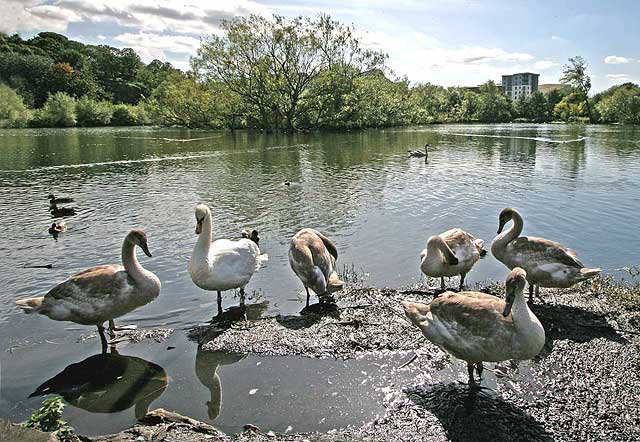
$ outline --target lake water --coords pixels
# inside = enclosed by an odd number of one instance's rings
[[[194,286],[185,267],[196,240],[193,208],[200,202],[211,206],[214,220],[214,237],[238,237],[243,227],[259,229],[261,250],[269,254],[269,262],[248,284],[249,303],[260,303],[261,315],[296,314],[305,306],[304,289],[288,266],[288,241],[299,228],[313,227],[333,238],[340,252],[339,263],[367,275],[367,285],[398,287],[420,282],[419,254],[429,236],[459,226],[490,243],[497,229],[499,210],[510,205],[519,209],[525,219],[525,233],[556,240],[576,250],[585,264],[622,277],[621,267],[640,265],[640,239],[633,231],[640,207],[640,129],[609,126],[526,125],[447,125],[345,133],[278,135],[145,128],[0,130],[0,206],[3,234],[0,245],[0,416],[22,421],[38,407],[42,398],[27,398],[43,381],[100,351],[96,338],[77,342],[95,329],[24,314],[13,305],[16,299],[40,295],[65,278],[89,266],[119,262],[121,241],[131,228],[145,227],[154,258],[140,257],[141,264],[158,275],[163,285],[159,299],[119,320],[142,328],[169,327],[177,330],[166,343],[125,344],[119,349],[130,367],[149,364],[158,386],[149,397],[153,408],[161,406],[205,420],[228,432],[239,431],[246,422],[277,431],[325,430],[366,421],[383,411],[384,384],[408,382],[402,373],[390,374],[386,364],[401,364],[402,358],[391,361],[372,357],[353,361],[204,354],[186,336],[188,328],[207,322],[216,312],[215,296]],[[104,410],[69,406],[64,416],[83,433],[96,434],[119,430],[135,422],[134,401]],[[78,215],[66,219],[68,231],[55,240],[46,232],[52,221],[46,196],[50,193],[74,197]],[[468,283],[506,277],[507,269],[492,257],[479,261],[467,278]],[[418,149],[428,142],[431,146],[427,165],[422,159],[407,157],[407,149]],[[229,292],[222,301],[225,308],[238,303]],[[53,264],[53,269],[32,269],[23,266]]]

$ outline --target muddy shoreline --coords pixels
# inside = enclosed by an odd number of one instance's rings
[[[533,309],[545,328],[547,337],[544,349],[532,362],[484,364],[496,376],[495,388],[468,389],[465,377],[446,383],[434,381],[430,374],[448,364],[462,364],[430,343],[405,319],[399,303],[402,298],[429,303],[434,292],[421,286],[403,290],[364,288],[348,289],[340,295],[336,305],[313,305],[298,316],[281,316],[257,319],[261,308],[248,305],[246,310],[231,309],[204,326],[191,329],[188,336],[206,351],[223,351],[264,355],[299,355],[314,358],[356,358],[369,354],[404,354],[407,366],[397,366],[392,370],[408,370],[414,375],[412,383],[390,386],[383,416],[365,424],[322,433],[296,434],[265,433],[253,427],[234,435],[226,435],[207,424],[183,418],[160,418],[152,411],[142,423],[115,435],[82,439],[103,442],[150,440],[202,441],[207,440],[251,441],[266,440],[298,441],[395,440],[439,441],[635,441],[640,439],[640,287],[616,283],[607,277],[566,290],[546,290],[541,293],[545,303],[538,302]],[[498,284],[484,286],[483,291],[499,295],[502,289]]]

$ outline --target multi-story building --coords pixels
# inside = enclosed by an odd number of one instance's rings
[[[502,88],[505,95],[513,100],[516,100],[524,96],[525,97],[530,95],[538,90],[539,74],[529,73],[519,73],[511,75],[502,75]]]

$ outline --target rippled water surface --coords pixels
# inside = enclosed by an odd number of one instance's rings
[[[193,208],[202,201],[212,207],[215,237],[237,237],[244,227],[259,229],[262,249],[271,259],[246,287],[252,301],[261,303],[262,315],[295,314],[304,306],[303,288],[287,264],[288,239],[301,227],[315,227],[333,238],[340,252],[339,262],[368,275],[368,283],[378,286],[405,286],[421,280],[418,256],[428,236],[459,226],[488,242],[496,235],[498,211],[507,206],[518,207],[525,218],[525,233],[557,240],[576,250],[585,264],[613,273],[621,267],[640,264],[640,241],[634,231],[640,204],[640,129],[618,127],[546,125],[455,125],[293,136],[162,129],[0,130],[0,206],[3,234],[0,243],[0,342],[1,348],[0,415],[23,420],[40,404],[41,398],[27,398],[39,385],[73,363],[82,363],[99,349],[94,338],[78,344],[77,339],[94,332],[91,328],[24,314],[14,307],[15,299],[42,295],[57,282],[89,266],[119,261],[121,241],[131,227],[145,227],[154,258],[140,257],[142,264],[159,276],[163,284],[159,299],[121,319],[144,327],[168,327],[178,329],[167,344],[140,344],[125,350],[114,370],[139,370],[148,363],[154,376],[150,392],[135,393],[154,404],[205,419],[228,431],[237,431],[248,421],[281,432],[291,425],[294,431],[322,430],[366,421],[384,409],[377,399],[385,379],[384,360],[320,361],[301,358],[259,358],[254,356],[204,355],[186,337],[187,328],[206,322],[215,314],[215,297],[193,285],[185,267],[196,240]],[[87,410],[74,404],[67,411],[70,422],[90,434],[119,430],[135,421],[136,396],[125,409]],[[67,218],[68,231],[55,240],[46,231],[52,220],[46,197],[50,192],[75,198],[76,216]],[[468,282],[504,278],[507,270],[491,256],[479,262],[468,276]],[[407,158],[407,149],[416,149],[428,142],[431,146],[428,162]],[[335,380],[334,388],[318,388],[318,377]],[[356,388],[364,371],[373,378],[368,387]],[[32,269],[24,266],[53,264],[53,269]],[[223,305],[237,303],[228,292]]]

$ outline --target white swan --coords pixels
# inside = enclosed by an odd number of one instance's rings
[[[540,352],[545,342],[545,331],[538,319],[529,308],[524,299],[523,290],[525,285],[526,273],[523,269],[516,268],[511,271],[506,281],[506,300],[487,294],[476,292],[445,293],[434,300],[428,305],[404,301],[403,306],[406,314],[413,324],[420,328],[426,338],[455,357],[466,361],[470,384],[474,384],[473,369],[481,376],[483,368],[482,362],[497,362],[514,359],[523,360],[532,358]]]
[[[294,272],[302,282],[305,288],[307,296],[306,306],[309,306],[309,287],[320,297],[342,289],[345,283],[339,278],[335,269],[335,265],[338,255],[337,249],[331,240],[314,229],[306,228],[297,232],[292,239],[289,250],[289,263]]]
[[[148,257],[152,256],[148,248],[146,235],[143,230],[135,229],[126,236],[122,246],[122,265],[115,264],[92,267],[69,278],[52,289],[43,297],[30,298],[16,301],[19,306],[29,313],[38,313],[60,321],[70,321],[80,324],[97,326],[101,339],[103,351],[106,351],[107,344],[103,324],[108,320],[111,338],[115,337],[113,319],[130,312],[152,301],[158,296],[161,284],[156,275],[140,266],[135,254],[135,247],[139,246]]]
[[[477,261],[487,253],[484,247],[484,241],[481,239],[477,239],[472,235],[459,228],[454,228],[439,235],[435,235],[430,237],[427,242],[427,246],[421,253],[421,269],[424,274],[431,277],[441,277],[441,290],[445,290],[444,277],[450,277],[460,275],[460,283],[459,290],[463,289],[464,280],[466,275]]]
[[[212,223],[211,212],[208,206],[201,204],[196,207],[195,214],[197,223],[195,231],[199,236],[188,266],[188,270],[193,282],[202,289],[217,291],[218,313],[222,313],[222,302],[221,291],[240,288],[241,302],[244,303],[244,288],[254,274],[269,257],[265,254],[261,254],[258,244],[259,239],[257,230],[250,233],[243,232],[243,238],[236,241],[224,239],[218,239],[212,243]]]
[[[522,267],[527,273],[527,280],[529,284],[529,301],[533,300],[534,285],[538,293],[539,287],[566,288],[595,276],[602,270],[598,268],[586,268],[577,257],[575,252],[556,242],[541,238],[521,236],[523,228],[523,220],[518,211],[512,208],[506,208],[500,213],[499,220],[498,236],[494,239],[491,249],[494,256],[509,268]],[[512,219],[514,224],[508,231],[501,233],[504,227]]]

